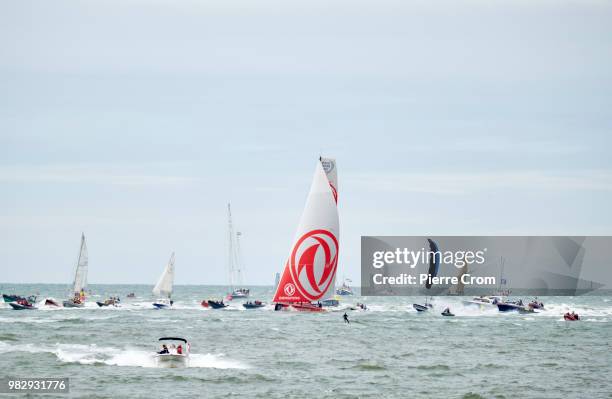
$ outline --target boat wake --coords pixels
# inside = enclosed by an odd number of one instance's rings
[[[139,349],[127,348],[122,349],[110,347],[103,347],[95,345],[63,344],[57,344],[53,346],[36,346],[31,344],[19,345],[10,345],[4,342],[0,342],[0,353],[17,352],[40,353],[53,353],[59,361],[66,363],[76,363],[86,365],[98,365],[102,364],[114,366],[158,368],[153,353]],[[188,368],[245,369],[249,368],[246,364],[227,358],[222,354],[204,354],[190,353]]]

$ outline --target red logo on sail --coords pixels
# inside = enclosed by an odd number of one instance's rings
[[[336,238],[331,232],[321,229],[313,230],[303,235],[296,243],[292,251],[289,262],[289,267],[293,281],[302,295],[309,300],[313,301],[318,300],[323,296],[333,282],[336,271],[338,259],[338,243]]]
[[[331,182],[330,181],[329,185],[331,189],[334,199],[337,205],[338,199],[338,195],[337,190]]]
[[[295,291],[295,286],[291,283],[287,283],[284,287],[284,293],[288,296],[290,297],[294,295]]]

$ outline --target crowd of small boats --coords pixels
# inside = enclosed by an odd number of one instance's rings
[[[481,309],[490,308],[497,308],[499,312],[510,312],[514,311],[522,314],[535,313],[545,310],[544,303],[536,298],[529,302],[525,303],[522,299],[510,300],[505,296],[501,295],[490,295],[488,296],[482,295],[474,297],[470,300],[463,301],[463,306],[471,307],[476,306]],[[413,303],[413,308],[419,313],[431,311],[433,307],[426,297],[424,304]],[[576,321],[580,320],[579,315],[572,311],[564,314],[564,319],[570,321]],[[441,314],[443,316],[455,316],[447,306]]]

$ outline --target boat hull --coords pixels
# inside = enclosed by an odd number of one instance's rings
[[[155,356],[156,360],[156,364],[160,367],[171,368],[188,367],[188,355],[170,354],[156,354]]]
[[[210,307],[214,309],[222,309],[228,306],[229,305],[223,304],[225,303],[209,300],[207,302],[209,306]]]
[[[55,301],[51,299],[46,299],[44,304],[47,306],[51,306],[60,307],[60,304]]]
[[[323,312],[326,310],[317,304],[307,303],[294,303],[292,304],[278,303],[274,305],[276,311],[285,310],[290,310],[310,312]]]
[[[252,304],[246,304],[246,303],[242,306],[246,309],[255,309],[264,307],[265,305],[264,303],[258,304],[250,303]]]
[[[497,306],[499,311],[502,312],[514,311],[518,311],[523,307],[521,306],[516,304],[510,303],[498,303]]]
[[[25,299],[17,295],[11,295],[3,294],[3,299],[5,303],[8,303],[15,302],[20,299]]]
[[[321,301],[322,306],[325,307],[337,307],[341,304],[340,303],[337,299],[329,299]]]
[[[37,308],[31,305],[24,305],[13,302],[10,302],[9,305],[15,310],[33,310],[37,309]]]
[[[413,304],[413,308],[418,312],[423,312],[427,311],[432,307],[423,305],[417,304]]]
[[[157,309],[167,309],[171,307],[167,304],[163,303],[154,303],[151,305]]]
[[[84,307],[84,304],[82,303],[77,303],[71,300],[65,300],[67,301],[63,301],[63,306],[67,308],[80,308]]]
[[[336,292],[337,295],[347,296],[354,295],[352,291],[344,289],[337,289]]]

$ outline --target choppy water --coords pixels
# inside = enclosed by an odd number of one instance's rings
[[[87,307],[82,309],[62,309],[44,308],[34,311],[14,311],[4,304],[0,305],[0,375],[52,377],[71,377],[71,397],[106,398],[233,397],[286,398],[420,397],[435,398],[612,398],[612,349],[612,296],[543,297],[547,310],[533,316],[464,307],[458,297],[434,297],[435,310],[429,314],[416,314],[411,305],[423,298],[346,298],[338,310],[320,314],[274,311],[270,308],[245,311],[237,300],[227,310],[202,309],[200,301],[210,296],[222,296],[225,288],[205,286],[176,286],[174,310],[154,310],[151,306],[150,286],[93,286]],[[185,369],[164,369],[156,367],[151,354],[157,349],[157,338],[166,335],[185,336],[192,344],[190,367]],[[2,293],[40,294],[39,299],[49,296],[62,300],[67,287],[48,285],[1,285]],[[366,301],[370,310],[349,312],[351,324],[347,326],[342,319],[342,306]],[[119,308],[99,308],[94,302],[110,295],[120,295],[124,301]],[[273,293],[271,287],[252,288],[253,298],[268,300]],[[584,319],[580,322],[565,322],[561,315],[568,310],[576,310]],[[448,304],[456,318],[441,317],[439,313]],[[135,300],[124,299],[127,292],[136,292]]]

